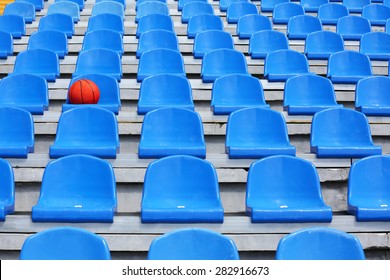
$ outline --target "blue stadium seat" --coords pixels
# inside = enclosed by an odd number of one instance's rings
[[[248,53],[249,53],[252,59],[264,59],[267,55],[267,54],[277,50],[289,49],[289,43],[287,38],[285,34],[279,31],[273,30],[264,30],[253,33],[251,37],[249,43],[249,49]]]
[[[266,16],[258,14],[248,14],[250,15],[246,15],[239,18],[236,29],[236,32],[240,40],[241,39],[250,39],[253,33],[264,30],[272,30],[272,24],[270,19]]]
[[[187,78],[171,74],[158,74],[145,78],[142,82],[140,88],[137,111],[142,115],[159,108],[168,107],[179,107],[194,110],[194,104],[192,96],[192,90],[190,82]]]
[[[390,221],[390,192],[388,183],[390,178],[390,159],[389,155],[378,155],[364,158],[354,162],[350,169],[348,183],[348,212],[352,214],[356,217],[356,221]]]
[[[152,1],[157,1],[167,4],[167,0],[138,0],[136,1],[135,10],[137,11],[139,5],[145,2]]]
[[[276,253],[276,259],[279,260],[365,260],[365,255],[362,246],[358,238],[351,234],[342,231],[327,227],[308,227],[291,233],[282,238],[279,242]]]
[[[25,1],[22,1],[18,2],[11,2],[6,5],[3,12],[3,15],[16,15],[24,17],[25,23],[31,23],[36,20],[36,15],[35,6],[31,3]]]
[[[13,106],[21,108],[28,111],[32,114],[43,114],[45,110],[48,110],[49,102],[49,97],[48,86],[47,82],[43,77],[35,75],[29,74],[18,74],[5,77],[1,80],[0,85],[0,106]]]
[[[359,52],[351,50],[345,50],[333,54],[329,57],[327,75],[328,79],[329,77],[333,83],[355,83],[359,80],[366,77],[373,75],[370,60],[368,56]]]
[[[195,38],[196,34],[200,32],[213,29],[224,31],[224,28],[222,20],[219,16],[211,14],[199,14],[191,17],[188,22],[187,29],[187,37],[191,39]]]
[[[260,6],[261,12],[273,12],[275,6],[278,4],[286,2],[290,2],[290,0],[262,0]]]
[[[280,112],[265,108],[253,107],[255,108],[246,108],[235,111],[230,114],[227,123],[225,149],[230,158],[234,159],[241,158],[261,158],[274,155],[288,155],[295,156],[296,152],[295,147],[290,144],[286,122],[283,116]]]
[[[113,30],[107,29],[102,29],[100,30],[96,30],[85,33],[84,37],[81,51],[85,51],[91,49],[95,49],[104,48],[112,50],[118,53],[119,56],[122,57],[124,50],[123,38],[119,32]],[[103,1],[99,3],[104,3]]]
[[[150,246],[147,259],[152,260],[239,260],[239,255],[238,250],[233,240],[219,233],[207,229],[193,228],[186,228],[168,232],[153,240]]]
[[[74,78],[81,75],[90,74],[104,74],[109,75],[115,78],[120,82],[122,75],[122,64],[121,59],[118,52],[108,49],[99,48],[101,49],[91,49],[84,51],[79,52],[79,54],[76,63],[75,71],[72,76]]]
[[[150,14],[152,15],[145,16],[141,18],[140,19],[137,26],[136,33],[136,38],[139,38],[144,32],[156,29],[168,30],[169,31],[175,32],[173,22],[170,16],[159,14]]]
[[[138,8],[136,12],[135,20],[136,24],[142,16],[150,15],[151,14],[161,14],[165,15],[170,16],[170,12],[167,4],[162,2],[156,1],[147,1],[138,5]]]
[[[90,231],[84,229],[68,226],[66,227],[56,227],[44,230],[30,236],[24,241],[20,254],[19,260],[111,260],[111,255],[108,245],[105,239],[98,235]]]
[[[306,39],[306,38],[310,33],[318,31],[322,31],[322,26],[321,21],[317,18],[319,17],[308,15],[299,15],[290,18],[287,25],[287,37],[290,39]]]
[[[34,152],[34,124],[32,116],[29,112],[23,109],[12,106],[13,107],[0,107],[0,157],[5,158],[27,158],[29,153]]]
[[[123,6],[124,5],[120,3],[115,1],[109,1],[111,0],[107,1],[103,1],[95,3],[93,7],[92,6],[91,16],[96,16],[96,15],[108,13],[113,14],[120,16],[124,21],[125,17],[125,14]],[[137,5],[138,3],[140,1],[137,1]]]
[[[382,76],[372,76],[359,80],[356,86],[355,95],[355,109],[367,115],[390,116],[390,101],[389,97],[390,85],[390,77]]]
[[[126,8],[126,0],[96,0],[95,3],[98,3],[106,1],[118,2],[118,3],[122,4],[124,11]]]
[[[14,173],[11,164],[6,160],[0,158],[0,171],[1,175],[0,200],[0,220],[1,222],[5,221],[7,215],[14,213],[15,199],[15,190]]]
[[[200,115],[195,111],[182,108],[160,108],[147,113],[144,118],[141,131],[141,136],[138,150],[139,154],[139,158],[159,158],[171,155],[190,155],[205,158],[206,154],[206,147],[204,138],[203,125]]]
[[[85,0],[54,0],[54,2],[68,1],[76,3],[79,7],[79,9],[81,12],[84,8],[85,4]]]
[[[208,0],[178,0],[178,11],[182,11],[185,5],[192,2],[199,2],[208,3]]]
[[[50,158],[57,158],[74,154],[86,154],[103,158],[115,158],[119,150],[119,143],[118,124],[114,113],[98,106],[90,106],[86,105],[71,109],[62,113],[59,119],[54,144],[50,146],[49,153]]]
[[[260,80],[249,75],[239,74],[232,74],[219,77],[213,82],[211,101],[211,109],[215,115],[227,115],[234,111],[248,107],[258,107],[269,108],[269,105],[265,101],[263,88]]]
[[[61,14],[55,13],[57,14],[47,14],[44,16],[39,20],[38,31],[49,30],[55,30],[60,31],[66,34],[67,38],[72,38],[75,32],[74,22],[72,17],[66,14]]]
[[[44,7],[44,0],[15,0],[15,2],[28,2],[34,5],[36,11],[41,11]]]
[[[100,14],[95,16],[91,16],[88,21],[87,32],[103,29],[107,29],[116,31],[120,33],[123,37],[124,31],[124,22],[122,18],[116,14],[104,13],[105,14]]]
[[[213,165],[207,161],[196,157],[185,155],[175,155],[162,158],[152,162],[148,166],[145,174],[141,206],[141,219],[142,223],[222,223],[224,218],[224,211],[220,196],[218,180],[216,171]]]
[[[360,16],[352,15],[348,15],[350,16],[346,16],[339,19],[336,26],[336,32],[342,35],[343,39],[346,40],[355,40],[360,41],[361,37],[363,34],[371,32],[371,27],[370,22],[366,19]]]
[[[362,12],[362,17],[368,19],[371,25],[384,26],[385,26],[386,22],[390,17],[390,7],[386,6],[382,4],[371,4],[363,7]]]
[[[176,51],[180,51],[179,46],[178,38],[175,32],[159,29],[155,29],[142,33],[139,39],[136,54],[136,58],[140,58],[142,54],[146,51],[163,48],[166,49],[170,49]]]
[[[305,12],[317,12],[319,8],[321,5],[329,3],[329,0],[300,0],[300,5],[304,7]]]
[[[319,177],[316,168],[313,163],[297,157],[285,155],[276,155],[261,159],[251,164],[248,174],[246,190],[246,214],[251,217],[252,223],[281,223],[285,222],[294,223],[322,222],[327,223],[331,222],[332,218],[332,208],[326,205],[322,197]]]
[[[305,55],[297,51],[288,49],[284,49],[271,52],[265,57],[264,74],[265,78],[272,82],[275,81],[284,81],[293,76],[309,73],[309,67],[307,59]]]
[[[238,22],[240,17],[245,15],[252,14],[259,14],[259,12],[255,4],[251,2],[245,2],[242,1],[238,2],[234,2],[228,6],[226,14],[226,18],[228,23],[236,23]]]
[[[209,51],[217,49],[230,49],[234,50],[234,43],[233,38],[229,32],[218,30],[206,30],[198,33],[194,40],[193,52],[194,58],[203,58],[205,54]]]
[[[217,78],[225,75],[232,74],[249,74],[245,57],[242,52],[230,49],[216,49],[206,53],[203,57],[202,61],[201,70],[201,74],[203,82],[213,82]]]
[[[250,0],[220,0],[219,3],[219,8],[221,12],[227,12],[229,5],[230,5],[237,2],[250,2]]]
[[[79,6],[75,2],[67,1],[58,1],[60,2],[55,2],[49,5],[48,9],[47,10],[47,14],[57,14],[57,13],[61,14],[65,14],[71,16],[73,19],[74,23],[77,23],[80,19],[80,11]]]
[[[334,88],[330,80],[322,76],[309,74],[304,74],[289,78],[285,83],[284,90],[284,103],[283,101],[284,110],[288,112],[289,115],[312,115],[319,111],[330,108],[337,107],[342,107],[342,105],[337,104]]]
[[[5,59],[9,56],[13,55],[13,38],[11,34],[7,32],[3,31],[0,31],[0,59]]]
[[[36,205],[32,207],[32,222],[89,222],[112,223],[117,208],[116,181],[113,168],[109,162],[99,158],[84,154],[76,154],[60,158],[49,162],[46,167],[43,175],[39,198]]]
[[[348,9],[350,13],[361,13],[364,6],[371,4],[371,0],[342,0],[342,5],[346,6]]]
[[[311,152],[316,154],[318,158],[324,158],[328,157],[339,158],[359,158],[372,155],[377,155],[382,153],[382,148],[379,146],[375,146],[372,140],[370,128],[367,118],[363,113],[351,109],[343,108],[335,108],[331,109],[327,109],[316,113],[312,119],[310,141]]]
[[[277,4],[274,8],[272,19],[274,24],[287,24],[290,18],[294,16],[301,15],[305,13],[304,9],[299,3],[293,2],[282,2],[284,3]]]
[[[314,32],[310,34],[306,37],[305,44],[304,53],[308,59],[329,59],[330,55],[337,52],[342,51],[345,49],[344,45],[344,41],[341,35],[337,33],[327,30],[320,31]]]
[[[137,75],[137,81],[140,82],[147,77],[158,74],[173,74],[185,77],[186,75],[183,58],[180,52],[175,50],[167,49],[155,49],[144,52],[141,56],[139,60]]]
[[[51,82],[55,81],[57,77],[59,77],[60,73],[59,60],[58,55],[54,52],[50,50],[44,49],[31,49],[20,52],[16,57],[13,72],[8,75],[21,74],[33,74],[43,76],[47,81]]]
[[[68,39],[65,33],[60,31],[55,30],[51,30],[47,29],[49,30],[44,30],[35,32],[30,35],[27,48],[28,50],[37,49],[45,49],[50,50],[56,53],[59,59],[64,58],[68,53]]]
[[[207,2],[196,1],[192,1],[188,3],[187,3],[183,6],[182,13],[182,23],[188,23],[189,20],[192,16],[200,14],[209,14],[214,15],[214,10],[211,4]]]
[[[0,15],[0,31],[2,31],[10,33],[14,39],[18,39],[25,35],[26,33],[26,24],[24,19],[22,16],[14,15]]]
[[[342,17],[350,15],[347,7],[339,4],[340,3],[328,3],[320,6],[319,5],[317,16],[321,21],[323,25],[337,25],[338,19]]]
[[[372,60],[383,60],[388,61],[390,58],[390,33],[378,31],[375,32],[370,32],[362,35],[360,42],[360,52],[368,56]]]
[[[81,75],[76,78],[71,80],[69,84],[69,87],[76,81],[80,79],[87,79],[93,81],[97,86],[99,88],[100,96],[98,103],[96,105],[92,104],[88,104],[88,106],[98,106],[113,112],[114,114],[118,114],[121,108],[120,92],[119,85],[118,81],[113,77],[109,75],[99,74],[87,74],[85,75]],[[62,106],[62,110],[63,112],[76,107],[81,107],[86,104],[71,104],[67,96],[66,102]]]

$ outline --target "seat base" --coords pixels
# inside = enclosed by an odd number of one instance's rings
[[[373,155],[382,155],[382,148],[379,146],[368,146],[363,143],[361,145],[354,147],[349,147],[347,146],[343,147],[321,146],[317,146],[311,147],[311,152],[316,154],[318,158],[327,158],[325,157],[334,158],[360,158]]]
[[[325,206],[323,207],[312,208],[290,209],[251,209],[247,210],[247,215],[251,217],[252,223],[273,223],[271,222],[280,223],[300,223],[319,222],[330,223],[332,220],[332,208]]]

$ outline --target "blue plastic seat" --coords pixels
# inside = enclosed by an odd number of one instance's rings
[[[31,3],[25,1],[22,1],[18,2],[11,2],[7,4],[4,8],[3,15],[16,15],[24,17],[25,23],[31,23],[36,20],[36,15],[35,6]]]
[[[222,48],[226,49],[230,49],[234,50],[234,43],[233,38],[229,32],[218,30],[206,30],[208,31],[199,32],[194,40],[193,52],[194,58],[203,58],[205,54],[209,51]]]
[[[215,168],[211,163],[202,159],[196,157],[185,155],[175,155],[159,159],[149,164],[146,171],[144,182],[141,206],[141,223],[222,223],[224,218],[224,212],[220,196],[218,180]]]
[[[318,158],[332,157],[335,158],[359,158],[372,155],[377,155],[382,153],[382,148],[379,146],[375,146],[372,140],[370,128],[367,118],[363,113],[351,109],[343,108],[334,108],[332,109],[327,109],[316,113],[312,119],[310,140],[311,152],[316,154]]]
[[[289,43],[287,38],[285,34],[279,31],[273,30],[264,30],[253,33],[251,37],[249,43],[249,49],[248,53],[249,53],[252,59],[264,59],[267,55],[267,54],[277,50],[289,49]]]
[[[43,174],[39,197],[36,205],[32,207],[32,222],[89,222],[112,223],[117,208],[116,181],[114,171],[112,165],[107,161],[99,158],[84,154],[77,154],[59,158],[48,163]]]
[[[388,61],[390,58],[390,33],[382,32],[370,32],[362,35],[360,42],[360,52],[368,56],[372,60],[383,60]]]
[[[143,53],[147,51],[161,48],[174,50],[175,51],[180,51],[179,46],[178,38],[175,32],[159,29],[155,29],[142,33],[139,39],[136,54],[136,58],[140,58]]]
[[[295,2],[283,2],[281,3],[276,5],[274,8],[272,19],[274,24],[287,24],[290,18],[299,15],[303,15],[305,12],[303,7],[299,4]]]
[[[60,31],[54,30],[41,30],[43,31],[38,31],[31,34],[28,43],[27,49],[31,50],[34,49],[46,49],[55,52],[60,59],[64,58],[68,53],[68,40],[66,34]]]
[[[211,4],[207,2],[197,1],[192,1],[188,3],[187,3],[183,6],[182,13],[182,23],[188,23],[189,20],[192,16],[200,14],[209,14],[214,15],[214,10]]]
[[[81,75],[76,78],[71,80],[69,84],[69,87],[76,81],[80,79],[85,79],[93,81],[97,86],[99,88],[100,96],[98,103],[96,105],[92,104],[88,104],[88,106],[94,106],[101,107],[108,110],[112,112],[117,115],[121,108],[120,92],[119,85],[118,81],[113,77],[109,75],[99,74],[87,74],[85,75]],[[62,110],[63,112],[76,107],[82,107],[86,104],[71,104],[67,97],[65,104],[62,105]]]
[[[118,2],[118,3],[122,4],[124,11],[126,8],[126,0],[96,0],[95,3],[98,3],[106,1]]]
[[[234,111],[248,107],[258,107],[269,108],[269,105],[265,101],[263,88],[260,80],[249,75],[237,74],[232,74],[219,77],[213,82],[211,101],[211,109],[215,115],[220,115],[229,114]]]
[[[3,31],[0,31],[0,59],[4,59],[11,55],[13,55],[13,38],[11,34],[7,32]]]
[[[261,158],[274,155],[288,155],[295,156],[296,152],[295,147],[290,144],[287,128],[286,121],[281,113],[270,109],[254,107],[252,108],[246,108],[235,111],[230,114],[227,123],[225,149],[230,159],[245,158]]]
[[[342,107],[342,105],[337,104],[333,85],[329,79],[318,75],[304,74],[290,78],[285,82],[284,91],[284,110],[288,112],[289,115],[312,115],[319,111],[330,108],[338,107]]]
[[[147,77],[158,74],[173,74],[185,77],[186,75],[183,58],[180,52],[175,50],[167,49],[155,49],[144,52],[141,56],[139,60],[137,75],[137,81],[140,82]]]
[[[384,26],[385,26],[386,22],[390,17],[390,7],[386,6],[382,4],[369,4],[371,5],[364,6],[362,10],[362,17],[368,19],[371,25]]]
[[[5,158],[27,158],[29,153],[34,152],[34,124],[32,116],[29,112],[23,109],[12,106],[13,107],[0,107],[0,157]]]
[[[154,239],[150,246],[147,258],[150,260],[239,260],[239,256],[237,248],[233,240],[219,233],[207,229],[193,228],[186,228],[184,229],[180,229],[166,233],[163,235]]]
[[[337,3],[328,3],[326,4],[322,4],[318,9],[317,17],[321,20],[322,24],[327,25],[337,25],[338,19],[342,17],[350,15],[347,7],[339,4]]]
[[[329,0],[300,0],[300,4],[304,7],[305,12],[317,12],[319,8],[321,5],[329,3]]]
[[[14,15],[0,15],[0,31],[2,31],[10,33],[14,39],[18,39],[25,35],[26,33],[26,24],[24,19],[22,16]]]
[[[278,4],[286,2],[290,2],[290,0],[262,0],[261,3],[260,8],[261,12],[273,12],[275,6]]]
[[[224,28],[222,20],[219,16],[211,14],[199,14],[191,17],[188,22],[187,29],[187,37],[191,39],[196,37],[197,33],[208,30],[213,30],[211,29],[224,31]]]
[[[182,108],[160,108],[147,113],[144,118],[141,131],[141,136],[138,150],[139,154],[139,158],[159,158],[171,155],[190,155],[205,158],[206,154],[206,149],[202,121],[200,115],[195,111]]]
[[[105,239],[94,233],[84,229],[69,226],[67,227],[56,227],[41,231],[28,237],[24,242],[20,254],[20,260],[110,260],[111,258],[109,247]]]
[[[230,49],[216,49],[206,53],[203,57],[202,61],[201,70],[201,74],[203,82],[213,82],[217,78],[225,75],[232,74],[245,74],[249,75],[247,67],[246,59],[242,52]]]
[[[81,12],[84,8],[85,4],[85,0],[56,0],[53,2],[58,2],[67,1],[76,3],[79,7],[79,9]]]
[[[179,107],[194,110],[194,104],[192,96],[192,90],[190,82],[187,78],[171,74],[158,74],[145,78],[142,82],[140,88],[137,111],[142,115],[159,108],[168,107]]]
[[[390,101],[389,97],[390,85],[390,77],[382,76],[372,76],[359,80],[356,86],[355,95],[355,109],[367,115],[386,116],[390,116]]]
[[[138,8],[136,12],[135,20],[136,24],[142,16],[144,16],[152,14],[161,14],[165,15],[170,16],[168,5],[165,3],[157,1],[147,1],[138,5]]]
[[[208,0],[178,0],[178,11],[182,11],[185,5],[192,2],[199,2],[208,3]]]
[[[294,223],[301,223],[318,222],[329,223],[332,219],[332,208],[326,205],[322,197],[319,177],[316,168],[313,163],[297,157],[285,155],[276,155],[261,159],[251,164],[248,174],[246,190],[246,214],[251,217],[252,223],[281,223],[285,222]]]
[[[156,29],[160,29],[175,32],[173,22],[170,16],[159,14],[152,14],[150,15],[144,16],[139,20],[136,31],[136,38],[139,38],[144,32]]]
[[[362,246],[358,238],[351,234],[342,231],[327,227],[309,227],[291,233],[282,238],[279,242],[276,252],[276,259],[279,260],[365,260],[365,255]]]
[[[267,55],[265,59],[264,72],[264,76],[270,81],[284,81],[291,77],[302,74],[310,73],[307,59],[305,55],[297,51],[288,49],[284,49],[271,52]]]
[[[371,27],[370,22],[366,19],[360,16],[352,15],[351,15],[340,18],[336,26],[336,32],[342,35],[343,39],[346,40],[360,40],[363,34],[371,32]]]
[[[255,4],[251,2],[248,2],[241,1],[237,2],[234,2],[228,6],[226,14],[226,18],[228,23],[236,23],[238,22],[240,17],[245,15],[252,14],[259,14],[259,12]]]
[[[80,20],[80,12],[79,5],[74,2],[68,1],[58,1],[60,2],[55,2],[49,5],[47,12],[47,14],[57,14],[57,13],[61,14],[65,14],[71,16],[75,24],[76,23]]]
[[[15,190],[14,173],[11,164],[6,160],[0,158],[0,171],[1,175],[0,200],[0,220],[1,222],[5,221],[7,215],[14,213],[15,201]]]
[[[232,3],[243,2],[251,2],[248,0],[220,0],[219,3],[219,8],[221,12],[227,12],[229,5],[234,4]]]
[[[136,12],[138,10],[138,6],[143,3],[146,2],[153,1],[157,1],[167,4],[167,0],[137,0],[136,3],[135,8]]]
[[[54,144],[50,146],[49,153],[50,158],[57,158],[74,154],[86,154],[103,158],[115,158],[119,150],[119,143],[118,124],[114,113],[98,106],[90,106],[86,105],[71,109],[62,113],[59,120]]]
[[[330,55],[337,52],[342,51],[345,49],[344,45],[344,41],[341,35],[337,33],[326,30],[322,30],[324,31],[319,31],[311,33],[306,37],[305,44],[304,53],[308,59],[329,59]]]
[[[41,18],[39,22],[38,31],[49,30],[55,30],[60,31],[66,34],[68,38],[72,38],[75,32],[74,22],[72,17],[66,14],[61,14],[55,13],[57,14],[47,14]]]
[[[34,5],[36,11],[41,11],[44,7],[44,0],[15,0],[15,2],[28,2]]]
[[[125,19],[125,15],[124,11],[123,4],[122,4],[118,2],[109,0],[107,1],[103,1],[95,3],[93,7],[92,6],[91,16],[94,16],[102,14],[109,13],[114,14],[120,16],[123,20]],[[137,3],[139,2],[138,0]]]
[[[116,51],[108,49],[98,48],[100,49],[91,49],[84,51],[80,51],[76,63],[75,71],[73,74],[73,78],[81,75],[90,74],[104,74],[109,75],[120,81],[122,76],[122,64],[121,59],[119,55]]]
[[[119,32],[123,37],[124,31],[124,22],[122,18],[116,14],[104,13],[105,14],[100,14],[95,16],[91,16],[88,21],[88,26],[86,32],[88,32],[103,29],[107,29]]]
[[[356,217],[356,221],[390,221],[390,191],[388,182],[390,178],[390,157],[387,155],[378,155],[364,158],[354,162],[350,169],[348,183],[348,212],[352,214]]]
[[[321,21],[317,18],[319,17],[308,15],[299,15],[293,17],[289,19],[287,26],[287,37],[290,39],[306,39],[306,38],[310,33],[318,31],[322,31],[322,26]]]
[[[371,0],[342,0],[342,5],[346,6],[348,9],[350,13],[361,13],[364,6],[371,4]]]
[[[44,49],[31,49],[20,52],[16,57],[13,72],[8,75],[21,74],[33,74],[38,75],[43,77],[50,82],[55,81],[60,74],[59,60],[58,55],[54,52],[50,50]]]
[[[5,77],[1,80],[0,85],[0,106],[13,106],[21,108],[28,111],[32,114],[43,114],[45,110],[48,110],[49,102],[49,97],[47,81],[43,77],[35,75],[29,74],[19,74]]]
[[[250,39],[253,33],[264,30],[272,30],[272,24],[270,19],[266,16],[258,14],[251,14],[240,17],[237,24],[236,32],[240,40],[241,39]]]
[[[123,38],[119,32],[113,30],[107,29],[103,29],[99,30],[96,30],[85,33],[84,37],[81,51],[85,51],[91,49],[96,49],[103,48],[112,50],[118,53],[119,56],[122,57],[124,50]],[[103,3],[105,2],[100,2]]]
[[[370,60],[368,56],[359,52],[350,50],[345,50],[333,54],[329,57],[327,73],[327,77],[330,78],[333,83],[355,83],[359,80],[366,77],[373,75]]]

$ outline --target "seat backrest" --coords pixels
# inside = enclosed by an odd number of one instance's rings
[[[362,111],[362,107],[376,107],[380,115],[381,108],[385,108],[390,106],[390,102],[388,96],[390,88],[390,77],[382,76],[371,76],[366,78],[359,80],[356,85],[355,96],[355,106],[357,110]]]
[[[226,16],[228,24],[229,23],[237,23],[240,17],[245,15],[252,14],[259,14],[258,10],[255,4],[248,2],[238,1],[240,2],[234,2],[229,5],[227,9]]]
[[[185,4],[184,5],[182,9],[182,23],[188,23],[189,20],[192,16],[205,13],[214,15],[214,10],[211,4],[206,1],[207,2],[197,1],[192,1]]]
[[[0,189],[0,221],[5,221],[6,215],[14,213],[15,197],[15,187],[14,174],[12,166],[8,161],[4,159],[0,159],[1,186]]]
[[[48,229],[29,236],[24,242],[20,254],[20,259],[23,260],[110,260],[111,258],[109,247],[105,239],[94,233],[81,228],[71,227],[57,227]]]
[[[365,6],[364,6],[362,10],[362,17],[367,19],[370,21],[371,25],[378,25],[383,26],[386,24],[386,20],[390,18],[390,7],[386,6],[382,4],[370,4]]]
[[[382,32],[370,32],[362,35],[360,42],[360,52],[369,56],[373,60],[389,60],[390,56],[390,33]]]
[[[240,17],[237,24],[236,32],[240,39],[250,39],[251,35],[256,32],[264,30],[272,30],[272,24],[270,19],[266,16],[258,14],[248,14],[250,15],[245,15]]]
[[[47,14],[55,14],[57,13],[62,14],[66,14],[72,17],[75,24],[76,23],[80,20],[80,12],[79,5],[74,2],[68,1],[61,1],[59,2],[55,2],[49,5],[47,12]]]
[[[124,51],[123,38],[119,32],[113,30],[107,29],[102,29],[100,30],[96,30],[85,33],[82,46],[82,51],[93,49],[106,48],[117,52],[121,57]],[[104,3],[103,1],[99,3]]]
[[[85,4],[84,2],[86,1],[82,0],[55,0],[55,2],[69,1],[72,2],[76,3],[79,7],[79,9],[81,12],[84,8]]]
[[[253,33],[250,39],[249,44],[249,51],[248,51],[252,58],[257,58],[264,59],[267,55],[267,54],[277,50],[289,49],[289,43],[287,38],[285,34],[281,32],[274,30],[264,30]]]
[[[88,23],[87,32],[102,29],[108,29],[113,30],[119,32],[122,36],[124,33],[124,22],[121,16],[117,15],[118,14],[102,13],[104,14],[100,14],[93,16],[91,16],[88,21]]]
[[[323,30],[324,31],[319,31],[308,34],[305,41],[305,47],[304,52],[309,59],[328,59],[331,54],[344,50],[344,41],[341,35],[331,31]]]
[[[348,8],[349,12],[357,13],[362,12],[362,8],[367,5],[371,4],[371,0],[342,0],[342,5],[346,6]]]
[[[48,14],[42,17],[39,22],[38,31],[47,30],[55,30],[63,32],[67,35],[68,39],[72,37],[75,31],[74,23],[72,17],[66,14],[60,14],[57,13],[53,14]]]
[[[275,6],[278,4],[286,2],[290,2],[290,0],[262,0],[260,6],[261,12],[273,12]]]
[[[307,12],[317,12],[319,8],[321,5],[329,3],[329,0],[300,0],[300,4],[304,7],[306,13]]]
[[[13,54],[13,39],[11,34],[5,31],[0,31],[0,58],[7,58],[8,56]]]
[[[281,49],[283,50],[278,50],[271,52],[267,55],[265,59],[264,73],[265,77],[271,73],[274,74],[287,74],[289,73],[294,74],[301,73],[299,74],[309,73],[309,68],[307,59],[305,55],[297,51],[288,49]]]
[[[193,54],[195,58],[202,58],[207,52],[215,49],[219,49],[223,48],[228,49],[234,49],[234,43],[233,38],[230,33],[224,31],[218,30],[206,30],[198,33],[194,40]]]
[[[149,260],[216,260],[238,260],[239,258],[238,251],[234,242],[229,238],[219,233],[205,229],[189,228],[169,232],[153,240],[149,248],[148,257]]]
[[[25,1],[33,4],[35,8],[36,11],[41,11],[44,7],[44,0],[15,0],[16,2],[20,2]]]
[[[47,49],[52,51],[56,53],[59,58],[64,58],[67,53],[68,55],[68,40],[66,34],[60,31],[56,30],[40,30],[31,34],[29,39],[27,49]]]
[[[366,33],[371,32],[371,27],[370,23],[367,19],[360,16],[352,15],[348,15],[350,16],[341,17],[338,21],[336,27],[336,32],[340,34],[344,39],[345,40],[360,40],[361,36]]]
[[[16,39],[20,38],[24,35],[26,34],[26,25],[25,21],[23,17],[18,15],[6,15],[2,14],[4,15],[0,15],[0,31],[4,31],[10,33],[14,39]]]
[[[199,14],[191,17],[188,22],[187,29],[187,37],[191,39],[191,38],[195,38],[196,34],[200,32],[213,29],[220,30],[224,30],[222,19],[218,16],[211,14]]]
[[[139,39],[136,53],[136,57],[139,58],[145,51],[157,49],[161,48],[174,50],[179,52],[179,45],[178,38],[175,32],[159,29],[147,31],[142,33]]]
[[[249,0],[223,0],[219,1],[219,7],[221,12],[226,12],[229,6],[230,5],[237,2],[249,2]]]
[[[304,9],[300,4],[293,2],[284,2],[279,4],[278,4],[274,7],[273,16],[273,23],[278,24],[287,24],[289,20],[291,17],[305,14]]]
[[[365,258],[364,252],[361,243],[355,236],[342,231],[331,228],[319,227],[311,227],[299,230],[287,235],[280,240],[277,248],[276,255],[276,260],[364,260]]]
[[[161,29],[170,31],[175,32],[173,22],[170,16],[159,14],[150,14],[139,19],[136,32],[136,37],[138,38],[140,37],[142,33],[155,29]]]
[[[156,1],[147,1],[138,5],[137,12],[136,10],[135,22],[138,23],[139,19],[143,16],[145,16],[151,14],[161,14],[169,16],[170,14],[169,9],[167,4],[162,2]]]
[[[95,3],[93,7],[91,12],[91,16],[95,16],[100,14],[109,13],[115,14],[119,16],[123,19],[124,19],[125,15],[124,11],[123,4],[120,3],[115,1],[101,1],[103,2],[99,2]],[[137,5],[138,3],[140,1],[137,1]]]
[[[145,2],[152,1],[156,1],[161,2],[166,4],[167,2],[167,0],[137,0],[136,3],[135,9],[136,11],[138,10],[138,6],[143,3]],[[105,2],[104,0],[103,2]]]
[[[291,17],[288,22],[287,27],[287,37],[290,39],[306,39],[306,38],[310,33],[322,30],[322,26],[321,21],[317,18],[319,17],[308,15],[296,15],[298,16]]]
[[[3,15],[15,15],[22,16],[24,19],[26,23],[32,23],[36,18],[36,13],[34,4],[27,2],[23,1],[19,1],[21,2],[11,2],[6,5],[3,12]]]
[[[318,8],[318,12],[317,17],[321,20],[322,24],[332,25],[336,25],[338,21],[339,18],[350,15],[347,7],[339,4],[337,3],[329,2],[331,3],[323,4]]]
[[[367,76],[373,76],[370,60],[368,56],[362,53],[355,51],[349,50],[345,50],[333,54],[329,57],[328,66],[328,71],[327,77],[338,76],[358,76],[362,77]]]

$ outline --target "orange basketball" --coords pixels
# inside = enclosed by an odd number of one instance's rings
[[[100,92],[98,87],[93,81],[86,79],[80,79],[76,81],[70,86],[70,87],[68,91],[68,102],[72,104],[97,104],[99,100],[100,96]]]

